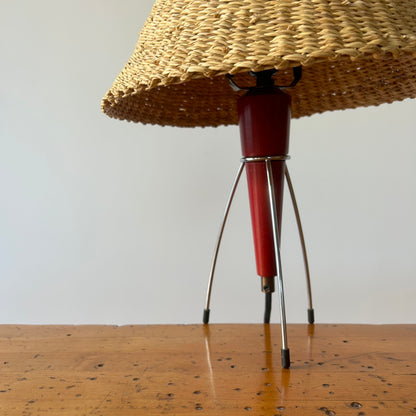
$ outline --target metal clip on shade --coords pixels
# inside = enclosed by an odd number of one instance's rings
[[[293,72],[294,78],[292,82],[288,85],[275,85],[271,77],[278,73],[278,70],[273,69],[259,72],[250,71],[249,74],[257,79],[257,83],[256,87],[239,87],[234,80],[234,76],[230,74],[225,74],[231,88],[236,92],[255,90],[257,88],[264,89],[265,82],[270,82],[269,87],[274,88],[278,88],[282,90],[295,87],[301,79],[302,75],[302,67],[298,66],[293,68]]]

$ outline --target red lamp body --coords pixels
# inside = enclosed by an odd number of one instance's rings
[[[267,157],[287,155],[289,146],[289,133],[291,113],[290,106],[292,97],[276,88],[265,91],[250,91],[238,100],[238,109],[242,154],[244,158]],[[273,277],[277,275],[271,214],[266,165],[264,161],[246,162],[246,170],[252,225],[257,270],[257,274],[262,277]],[[278,230],[280,238],[281,228],[285,164],[285,160],[272,160],[272,166],[275,200],[278,216]]]

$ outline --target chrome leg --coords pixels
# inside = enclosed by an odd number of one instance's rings
[[[217,259],[222,238],[223,233],[229,212],[233,198],[241,176],[243,170],[246,162],[241,162],[230,193],[226,206],[224,213],[222,222],[218,236],[212,264],[210,273],[208,286],[206,300],[206,304],[203,315],[203,323],[207,325],[209,321],[210,309],[210,301],[213,281]]]
[[[273,228],[273,236],[275,253],[278,289],[280,300],[281,329],[282,333],[282,365],[285,369],[290,367],[290,355],[287,340],[286,315],[285,306],[281,261],[280,252],[280,246],[278,228],[278,220],[273,181],[272,163],[271,159],[266,159],[267,177],[268,181],[269,199],[271,211],[271,216]]]
[[[309,304],[308,315],[308,322],[313,325],[314,321],[314,311],[312,301],[312,296],[311,285],[308,261],[306,247],[300,216],[295,196],[294,190],[289,173],[287,166],[285,168],[285,173],[286,179],[291,197],[292,203],[296,218],[298,230],[302,248],[305,270],[307,283],[307,288]]]

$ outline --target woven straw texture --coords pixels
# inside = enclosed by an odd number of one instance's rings
[[[236,105],[240,93],[232,91],[225,77],[227,73],[233,74],[237,83],[245,86],[253,85],[253,79],[247,72],[273,68],[280,69],[276,77],[280,85],[291,81],[291,67],[303,65],[303,78],[296,87],[287,91],[292,97],[292,116],[296,118],[325,111],[381,104],[416,96],[416,0],[157,0],[144,26],[133,54],[102,101],[102,109],[109,116],[136,122],[182,126],[214,126],[238,123]]]

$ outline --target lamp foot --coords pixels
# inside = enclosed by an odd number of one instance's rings
[[[309,324],[313,324],[315,322],[314,309],[308,309],[308,320]]]
[[[204,309],[203,318],[203,322],[204,324],[208,324],[209,322],[210,313],[210,309]]]
[[[290,353],[289,349],[283,349],[282,347],[281,351],[282,367],[286,369],[290,368]]]

